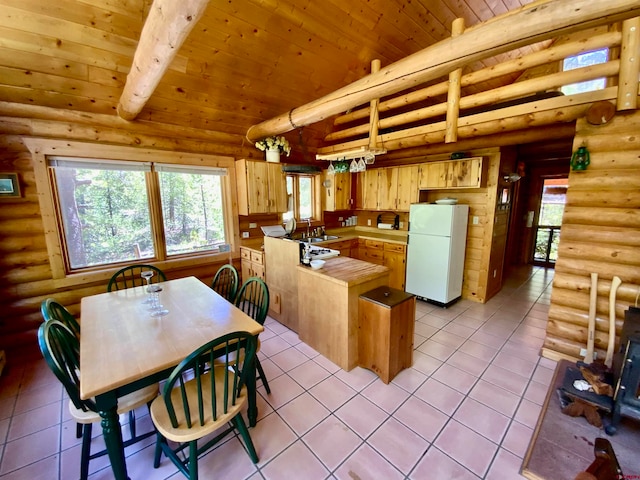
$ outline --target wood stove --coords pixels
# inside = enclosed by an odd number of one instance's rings
[[[640,420],[640,335],[632,335],[627,338],[620,368],[620,373],[615,390],[611,423],[605,427],[605,432],[609,435],[613,435],[616,431],[622,416],[628,417]]]

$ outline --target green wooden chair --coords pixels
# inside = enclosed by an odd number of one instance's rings
[[[146,285],[146,280],[141,277],[141,271],[150,270],[154,272],[154,276],[151,278],[150,283],[155,283],[163,281],[166,281],[166,276],[162,270],[152,265],[142,264],[137,264],[124,267],[114,273],[109,282],[107,288],[107,292]]]
[[[58,320],[48,320],[41,325],[38,332],[38,340],[39,346],[46,363],[63,385],[70,399],[69,406],[69,411],[73,419],[78,423],[83,425],[81,455],[81,469],[80,476],[81,480],[87,480],[89,461],[96,458],[107,454],[106,450],[91,454],[90,450],[93,424],[101,422],[101,418],[97,411],[95,403],[93,399],[84,400],[80,398],[80,381],[79,340],[70,329]],[[145,404],[149,405],[158,395],[157,385],[151,385],[118,399],[118,414],[127,413]],[[156,432],[152,430],[138,437],[132,434],[132,438],[123,443],[126,447],[151,435]]]
[[[57,320],[64,324],[73,334],[79,341],[80,335],[80,326],[74,316],[61,304],[52,298],[47,298],[41,304],[41,313],[45,322],[51,320]],[[83,425],[80,423],[76,423],[76,437],[81,439],[83,430]]]
[[[263,326],[267,316],[270,298],[268,287],[264,281],[257,277],[251,277],[242,284],[235,301],[235,305]],[[267,393],[270,394],[270,388],[260,361],[256,355],[256,364],[257,376],[261,379]],[[258,339],[258,352],[260,348],[260,343]]]
[[[76,338],[80,339],[80,326],[73,314],[72,314],[61,304],[52,298],[46,298],[41,304],[41,313],[45,321],[53,320],[57,320],[64,324],[74,334]]]
[[[247,451],[253,463],[258,463],[258,458],[248,430],[242,416],[242,412],[248,400],[247,376],[252,374],[257,342],[255,337],[247,332],[234,332],[209,342],[194,351],[177,366],[166,381],[161,397],[153,401],[150,409],[152,419],[158,432],[154,463],[154,467],[159,468],[162,452],[190,479],[198,479],[198,457],[236,429],[242,437]],[[203,361],[214,367],[203,372],[199,367]],[[168,440],[179,444],[174,448],[169,444]],[[197,442],[205,437],[206,439],[199,447]],[[209,435],[218,430],[213,438]]]
[[[225,264],[217,270],[212,282],[211,288],[230,302],[233,303],[236,297],[239,281],[238,273],[235,267],[230,264]]]

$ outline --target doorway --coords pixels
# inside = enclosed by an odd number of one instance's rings
[[[532,262],[534,265],[546,267],[554,267],[557,259],[563,213],[566,201],[566,196],[568,185],[568,177],[552,178],[544,179],[542,185],[541,199],[537,217],[538,219],[535,228],[535,238]]]

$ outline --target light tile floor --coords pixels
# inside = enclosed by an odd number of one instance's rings
[[[525,269],[511,275],[501,292],[484,305],[462,300],[446,310],[420,301],[416,310],[414,366],[402,372],[387,386],[370,371],[358,367],[347,373],[300,341],[295,332],[268,318],[259,354],[272,390],[271,396],[259,387],[259,422],[250,432],[261,461],[253,465],[237,437],[232,437],[200,460],[201,478],[240,479],[419,479],[479,479],[498,480],[523,479],[518,473],[556,364],[538,356],[545,334],[553,270]],[[80,449],[73,421],[69,419],[64,391],[41,359],[20,367],[10,366],[0,379],[0,480],[75,479],[79,476]],[[131,480],[177,479],[183,476],[164,458],[160,469],[152,469],[154,437],[127,449],[127,466]],[[112,474],[106,456],[90,462],[90,480],[112,479]],[[144,407],[139,412],[140,432],[152,425]],[[95,431],[94,448],[103,447],[99,426]]]

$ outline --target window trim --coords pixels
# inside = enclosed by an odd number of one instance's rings
[[[239,255],[239,230],[237,206],[234,187],[236,183],[235,161],[233,157],[216,155],[146,149],[127,146],[118,146],[37,138],[25,138],[24,142],[32,155],[35,178],[44,229],[44,233],[51,270],[56,288],[76,285],[94,281],[109,279],[114,269],[114,265],[102,266],[87,271],[67,273],[65,265],[64,252],[59,233],[62,226],[58,221],[54,189],[47,163],[47,157],[54,156],[63,157],[101,159],[144,163],[148,166],[151,162],[184,166],[222,168],[228,171],[222,182],[223,197],[230,200],[224,202],[226,233],[235,256]],[[210,263],[218,263],[229,258],[229,253],[213,253],[163,258],[158,250],[158,260],[153,263],[165,269],[188,267]],[[147,182],[151,209],[160,209],[159,186],[156,182]],[[156,236],[162,237],[162,230],[155,228]],[[154,237],[155,242],[163,239]]]
[[[293,213],[294,219],[298,222],[302,221],[303,219],[299,217],[300,213],[299,196],[299,179],[302,177],[311,179],[311,194],[312,212],[311,221],[321,221],[321,202],[320,197],[321,191],[319,179],[320,179],[321,175],[315,174],[292,173],[288,172],[285,177],[293,177]]]

